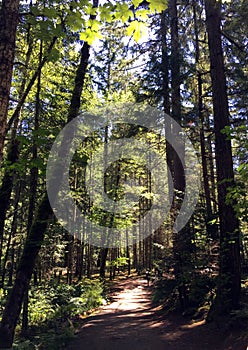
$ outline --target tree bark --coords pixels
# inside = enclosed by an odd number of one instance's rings
[[[21,96],[18,102],[14,112],[10,119],[9,120],[6,129],[7,133],[9,131],[13,123],[19,116],[21,110],[25,102],[27,97],[31,90],[37,78],[41,73],[43,67],[47,61],[49,56],[49,55],[54,47],[57,40],[57,37],[53,37],[53,38],[47,49],[47,51],[42,60],[41,59],[37,68],[29,82],[25,90],[24,89],[26,83],[26,79],[25,77],[25,82]],[[25,62],[25,66],[28,66],[27,62],[26,64]]]
[[[35,211],[37,194],[38,180],[38,167],[32,167],[30,174],[30,192],[28,213],[27,228],[28,236],[31,229],[34,215]],[[35,107],[34,126],[34,132],[37,132],[39,128],[39,124],[41,105],[40,97],[41,89],[41,70],[38,75],[37,86]],[[24,295],[23,307],[22,318],[22,326],[21,333],[24,338],[27,334],[28,328],[28,315],[29,299],[28,294],[29,286]],[[38,158],[38,147],[35,140],[32,147],[32,158],[35,162]],[[39,61],[39,65],[42,60],[43,49],[43,45],[42,40],[40,44]]]
[[[10,246],[15,244],[10,242],[13,240],[14,242],[14,238],[16,235],[18,214],[17,216],[18,211],[18,207],[20,199],[20,197],[22,189],[22,182],[19,182],[17,185],[15,200],[14,205],[14,211],[11,228],[11,231],[7,240],[5,256],[3,260],[2,267],[2,271],[1,282],[0,286],[4,288],[5,281],[5,277],[8,269],[9,275],[9,279],[11,278],[10,274],[11,274],[13,270],[13,265],[14,263],[13,258],[9,268],[6,267],[9,256],[10,255],[12,256],[12,253],[14,248]],[[10,253],[11,250],[11,254],[8,253]],[[1,204],[1,199],[0,202]]]
[[[181,108],[181,95],[180,86],[181,82],[180,65],[180,52],[178,28],[178,21],[177,0],[169,0],[169,7],[170,24],[171,34],[171,112],[172,118],[180,125],[182,121]],[[187,225],[178,232],[173,231],[173,248],[175,263],[175,275],[178,282],[179,299],[182,311],[184,311],[187,307],[186,278],[185,272],[189,264],[189,258],[191,250],[191,244],[190,229],[189,225]],[[174,189],[174,194],[171,213],[172,221],[173,226],[180,211],[181,204],[184,197],[185,186],[184,165],[180,160],[178,155],[174,149],[167,142],[168,151],[165,152],[168,156],[167,162],[172,174]],[[184,153],[184,142],[176,130],[166,130],[166,132],[171,133],[178,143],[178,147],[182,156]]]
[[[9,207],[10,203],[12,190],[13,186],[14,176],[14,170],[7,169],[2,180],[2,185],[0,189],[0,259],[2,255],[2,251],[4,236],[4,227],[7,211]],[[17,140],[14,138],[15,139],[11,139],[11,143],[9,147],[7,158],[7,159],[11,165],[15,163],[18,160],[19,156],[19,149]],[[1,269],[1,263],[0,265],[0,271]]]
[[[3,153],[4,142],[6,133],[6,129],[8,110],[10,90],[12,77],[13,67],[15,52],[16,32],[18,23],[19,5],[19,0],[3,0],[0,15],[0,166],[2,161]]]
[[[207,212],[206,219],[206,224],[207,234],[209,238],[216,239],[216,232],[212,229],[216,226],[208,223],[213,219],[213,215],[211,201],[211,194],[209,182],[209,178],[210,178],[208,170],[207,153],[205,135],[205,129],[204,131],[205,126],[203,110],[203,86],[202,73],[199,68],[197,70],[197,89],[198,87],[197,95],[198,93],[197,99],[198,115],[200,123],[200,140],[201,156],[202,168],[204,191],[205,195],[206,211]],[[199,33],[197,13],[197,1],[194,1],[193,6],[194,27],[195,37],[195,62],[198,67],[200,62],[200,50]]]
[[[0,348],[8,348],[12,347],[16,325],[19,317],[24,296],[27,290],[35,264],[36,259],[40,250],[48,224],[49,220],[52,216],[53,212],[49,202],[48,195],[45,193],[38,207],[37,212],[24,248],[23,252],[17,272],[16,279],[13,287],[10,293],[4,310],[0,328]],[[90,46],[85,42],[81,51],[81,58],[79,66],[76,73],[75,83],[68,114],[68,122],[78,116],[80,105],[81,96],[85,78],[86,70],[88,63]],[[58,191],[60,184],[59,175],[54,182],[54,189]]]
[[[238,307],[240,299],[240,253],[239,224],[232,206],[226,203],[226,196],[228,192],[228,187],[233,185],[234,181],[233,163],[232,156],[231,143],[222,131],[225,127],[230,125],[229,120],[229,113],[224,64],[221,36],[221,2],[214,0],[205,0],[206,19],[210,57],[212,89],[215,135],[215,147],[218,189],[218,201],[220,224],[220,262],[219,283],[216,298],[213,306],[212,311],[219,315],[229,313],[231,309]]]

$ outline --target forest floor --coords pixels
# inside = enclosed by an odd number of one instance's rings
[[[213,324],[207,324],[203,321],[192,323],[192,321],[174,313],[165,316],[161,309],[153,305],[151,301],[151,295],[152,287],[148,287],[145,280],[140,278],[131,278],[117,283],[112,294],[111,303],[101,308],[95,313],[86,319],[82,321],[83,323],[74,341],[69,345],[68,350],[125,350],[129,349],[136,350],[240,350],[246,350],[246,346],[244,340],[240,339],[237,334],[224,334]]]

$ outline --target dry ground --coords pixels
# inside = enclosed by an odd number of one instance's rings
[[[235,335],[222,334],[213,324],[206,324],[202,321],[197,323],[193,323],[178,315],[174,315],[164,316],[163,312],[153,306],[150,299],[151,293],[151,287],[147,287],[145,279],[128,279],[127,280],[119,282],[113,296],[113,301],[85,320],[74,342],[69,345],[68,350],[158,350],[247,350],[243,340],[238,339]]]

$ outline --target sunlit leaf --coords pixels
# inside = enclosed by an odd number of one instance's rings
[[[132,21],[134,22],[131,22],[126,31],[128,36],[134,35],[133,36],[134,40],[137,42],[142,38],[148,34],[148,29],[146,23],[137,21]]]
[[[136,18],[138,18],[144,21],[146,21],[148,19],[148,15],[147,10],[141,9],[143,10],[138,10],[135,12]]]
[[[149,3],[149,9],[153,12],[161,12],[165,10],[167,8],[168,4],[168,0],[150,0]]]
[[[139,5],[143,0],[132,0],[132,2],[135,8],[137,8]]]

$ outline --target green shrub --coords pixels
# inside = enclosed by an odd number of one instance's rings
[[[189,306],[192,307],[198,307],[201,305],[205,304],[205,302],[209,302],[213,301],[209,299],[213,293],[215,286],[215,280],[211,277],[206,274],[202,274],[198,273],[191,281],[190,285],[189,286],[189,292],[188,296],[189,300]]]
[[[72,316],[78,315],[93,308],[95,308],[106,302],[105,301],[103,284],[99,281],[86,279],[79,283],[74,285],[61,284],[59,285],[51,285],[37,288],[37,287],[31,289],[29,295],[29,319],[30,325],[35,325],[37,326],[48,321],[52,321],[56,322],[57,320],[61,322]]]
[[[153,292],[152,298],[153,302],[157,304],[161,304],[165,303],[167,299],[171,297],[174,293],[177,285],[175,280],[173,279],[159,279],[155,284],[155,288]]]
[[[44,286],[32,287],[29,292],[29,340],[24,341],[18,337],[12,349],[25,350],[58,350],[63,349],[74,335],[75,325],[78,320],[75,316],[82,314],[89,310],[97,307],[106,302],[104,295],[104,290],[103,283],[97,280],[85,279],[79,283],[71,285],[63,284],[48,284]],[[18,328],[20,331],[20,322]],[[0,289],[0,293],[3,293]]]

